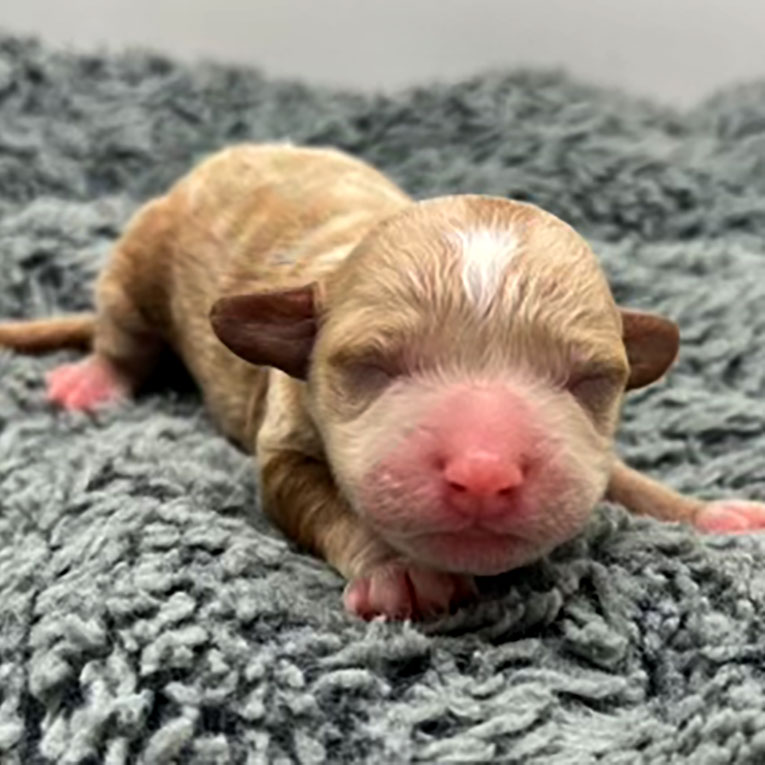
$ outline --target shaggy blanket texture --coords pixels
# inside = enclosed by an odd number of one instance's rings
[[[341,580],[327,567],[292,550],[259,514],[250,460],[216,433],[193,391],[165,385],[130,404],[94,417],[60,413],[44,402],[44,372],[73,353],[36,359],[0,351],[0,763],[319,763],[490,762],[559,765],[594,763],[765,763],[765,537],[702,538],[685,528],[630,517],[618,507],[601,506],[586,533],[536,566],[484,583],[482,601],[435,625],[364,623],[343,614]],[[211,65],[182,66],[155,55],[68,55],[8,36],[0,39],[0,316],[38,316],[90,306],[90,283],[129,214],[213,149],[242,140],[282,139],[339,146],[376,163],[418,197],[448,192],[484,192],[531,200],[579,227],[601,255],[620,302],[666,312],[683,327],[682,357],[667,381],[629,398],[619,448],[636,465],[686,491],[765,498],[765,83],[729,90],[683,115],[551,73],[500,72],[453,84],[376,97],[272,81],[251,70]]]

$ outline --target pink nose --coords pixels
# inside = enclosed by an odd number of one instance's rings
[[[443,476],[453,497],[492,499],[509,495],[517,487],[523,483],[523,473],[520,466],[515,462],[507,460],[492,452],[475,450],[475,451],[464,452],[449,460],[444,467]]]

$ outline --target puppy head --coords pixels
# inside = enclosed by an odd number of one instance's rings
[[[653,382],[668,369],[677,352],[678,334],[672,322],[650,315],[618,309],[590,247],[568,225],[534,206],[486,197],[458,195],[415,204],[372,230],[348,258],[320,284],[279,293],[224,298],[213,311],[213,325],[225,345],[254,363],[269,364],[306,380],[311,413],[322,436],[331,470],[353,508],[393,546],[415,560],[446,570],[490,575],[530,562],[579,532],[606,488],[612,457],[611,447],[624,390]]]

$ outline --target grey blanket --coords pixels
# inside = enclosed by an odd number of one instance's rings
[[[490,762],[559,765],[594,763],[763,763],[765,755],[765,538],[700,538],[687,529],[629,517],[621,508],[601,506],[586,533],[536,566],[484,583],[481,602],[433,626],[358,622],[342,613],[340,579],[324,565],[292,551],[259,514],[250,462],[214,430],[193,390],[164,383],[135,402],[96,416],[61,413],[45,403],[43,374],[72,353],[34,360],[0,353],[0,763],[321,763]],[[565,218],[589,237],[602,257],[620,302],[666,312],[682,326],[684,348],[668,381],[630,397],[619,447],[633,464],[681,489],[708,496],[765,495],[765,83],[730,90],[681,115],[552,73],[500,72],[456,84],[375,97],[272,81],[253,71],[212,65],[182,66],[155,55],[64,55],[16,38],[0,36],[0,316],[23,317],[88,307],[89,285],[130,212],[216,147],[244,140],[280,139],[339,146],[375,162],[418,197],[448,192],[483,192],[530,200]]]

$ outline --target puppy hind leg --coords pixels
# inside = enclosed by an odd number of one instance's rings
[[[46,380],[49,400],[67,409],[89,411],[132,395],[149,375],[164,344],[159,327],[153,326],[147,317],[147,304],[158,300],[157,285],[163,285],[166,277],[160,270],[167,268],[167,259],[162,251],[167,245],[168,215],[162,200],[156,200],[143,207],[131,222],[115,248],[96,286],[96,317],[91,354],[81,361],[60,366],[50,372]]]

